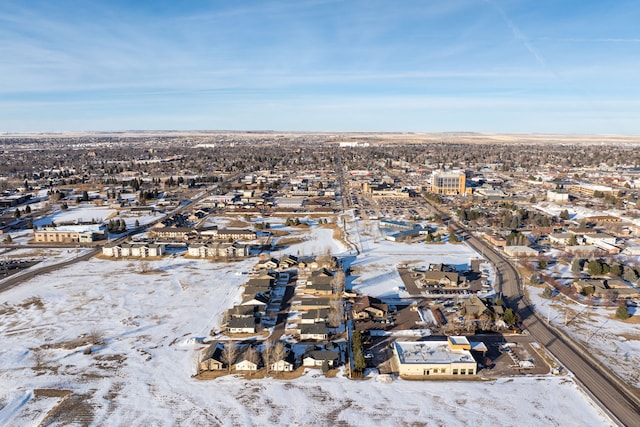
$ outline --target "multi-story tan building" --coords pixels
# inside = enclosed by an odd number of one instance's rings
[[[471,190],[466,188],[466,176],[464,171],[440,171],[442,170],[432,172],[432,180],[431,191],[436,194],[453,195],[462,195],[467,194]]]
[[[105,239],[107,235],[105,226],[101,224],[90,224],[86,225],[63,225],[55,227],[47,226],[34,231],[34,242],[39,243],[43,242],[60,243],[82,243],[91,242],[98,240]]]

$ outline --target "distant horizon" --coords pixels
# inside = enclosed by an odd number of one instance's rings
[[[224,2],[202,3],[97,1],[81,4],[65,0],[54,2],[35,0],[25,5],[13,2],[0,3],[0,35],[4,41],[0,58],[0,133],[41,133],[105,131],[120,129],[287,129],[291,132],[471,132],[507,134],[640,135],[640,88],[636,71],[640,68],[640,33],[636,21],[640,4],[630,0],[620,0],[612,4],[590,0],[557,2],[549,0],[453,0],[446,2],[405,1],[402,7],[380,0],[304,0],[296,1],[254,0],[237,4]]]
[[[562,137],[571,138],[575,137],[596,138],[601,137],[640,138],[640,134],[610,133],[562,133],[540,132],[489,132],[467,131],[369,131],[365,130],[343,131],[322,130],[318,131],[312,130],[290,130],[268,129],[114,129],[110,130],[76,130],[54,131],[28,131],[22,132],[0,131],[1,137],[14,136],[71,135],[94,134],[124,134],[128,133],[141,135],[148,134],[221,134],[225,133],[244,134],[297,134],[320,135],[326,134],[339,135],[412,135],[437,136],[441,135],[478,136],[503,136]]]

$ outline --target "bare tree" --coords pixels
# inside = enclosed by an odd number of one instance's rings
[[[270,371],[270,366],[273,362],[274,344],[271,340],[267,340],[264,344],[262,352],[262,357],[267,373]]]
[[[344,289],[345,285],[345,281],[346,277],[344,271],[340,270],[335,273],[335,274],[331,281],[333,292],[335,294],[341,293]]]
[[[286,350],[284,344],[280,341],[279,341],[274,345],[271,357],[273,362],[271,363],[274,363],[278,361],[283,359],[286,355]]]
[[[331,327],[338,327],[342,323],[344,303],[340,297],[335,295],[331,298],[330,302],[330,308],[328,316],[328,320]]]
[[[139,272],[143,274],[147,273],[151,271],[151,268],[149,262],[145,261],[140,261],[139,265],[138,266]]]
[[[228,366],[228,372],[231,372],[231,368],[235,360],[238,353],[238,349],[232,342],[227,342],[224,346],[222,353],[223,362]]]
[[[258,367],[259,363],[260,357],[258,352],[255,347],[251,346],[249,346],[245,352],[244,357],[246,360],[257,365]]]
[[[481,329],[485,331],[488,330],[489,327],[491,323],[491,316],[490,316],[486,313],[482,313],[479,319]]]

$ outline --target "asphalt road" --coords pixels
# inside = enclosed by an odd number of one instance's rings
[[[1,283],[0,284],[0,292],[2,292],[12,288],[25,281],[29,280],[38,275],[49,273],[81,261],[85,261],[96,255],[101,251],[101,247],[96,247],[86,253],[74,258],[59,263],[28,270],[22,273],[11,276]]]
[[[500,254],[487,243],[465,231],[459,224],[451,222],[450,226],[475,250],[482,253],[495,267],[500,290],[507,305],[516,311],[520,317],[522,325],[536,341],[548,349],[558,360],[565,367],[572,372],[577,379],[588,391],[609,413],[615,421],[624,426],[640,426],[640,400],[637,390],[626,384],[585,349],[568,337],[561,331],[546,323],[539,314],[535,312],[524,296],[520,277],[515,268]]]

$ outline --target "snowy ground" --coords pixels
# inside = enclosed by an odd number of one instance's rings
[[[106,222],[110,219],[115,218],[120,219],[124,219],[128,228],[133,228],[137,219],[138,223],[143,225],[158,219],[158,215],[118,215],[119,210],[103,206],[97,206],[89,204],[81,204],[76,206],[72,205],[67,210],[58,210],[51,214],[34,221],[34,224],[39,227],[48,225],[52,222],[58,224],[70,222]]]
[[[529,298],[539,312],[555,326],[564,330],[575,339],[579,340],[585,347],[595,355],[607,361],[607,365],[627,383],[640,389],[640,372],[637,368],[640,364],[640,325],[635,318],[640,314],[636,309],[635,316],[628,321],[622,321],[615,318],[615,308],[605,308],[591,307],[579,304],[560,295],[547,299],[541,296],[545,286],[526,286]]]
[[[91,250],[90,249],[84,248],[41,248],[35,247],[29,248],[29,246],[11,250],[7,250],[0,255],[1,258],[5,259],[26,259],[40,261],[29,270],[36,269],[47,265],[56,264],[60,262],[75,258]]]
[[[417,267],[440,263],[454,265],[460,271],[470,268],[471,260],[482,258],[479,254],[464,244],[436,243],[432,244],[392,242],[381,238],[373,221],[358,221],[350,223],[349,231],[352,239],[361,248],[362,253],[350,266],[356,271],[357,277],[352,284],[352,288],[362,293],[381,298],[408,298],[409,294],[402,289],[403,283],[397,269],[398,264],[406,264]],[[494,275],[489,264],[482,264],[491,280]]]
[[[92,260],[31,280],[0,295],[0,423],[29,426],[40,422],[41,413],[56,405],[58,401],[36,397],[34,389],[71,389],[77,405],[57,424],[119,425],[383,425],[415,424],[420,425],[607,425],[611,424],[568,376],[516,377],[493,381],[452,382],[351,380],[341,377],[329,379],[312,370],[297,380],[247,380],[229,376],[208,382],[192,379],[200,346],[197,342],[219,326],[223,311],[240,300],[240,286],[247,277],[238,273],[249,269],[255,258],[236,263],[219,263],[170,257],[157,261],[146,261],[155,272],[141,274],[138,261]],[[466,265],[473,254],[463,245],[432,245],[425,249],[382,242],[378,248],[371,243],[363,256],[354,262],[362,273],[359,282],[363,291],[382,291],[382,278],[401,259]],[[345,251],[349,250],[330,238],[330,229],[312,228],[299,250],[330,248]],[[99,337],[104,344],[93,345],[90,354],[85,354],[87,337]]]

